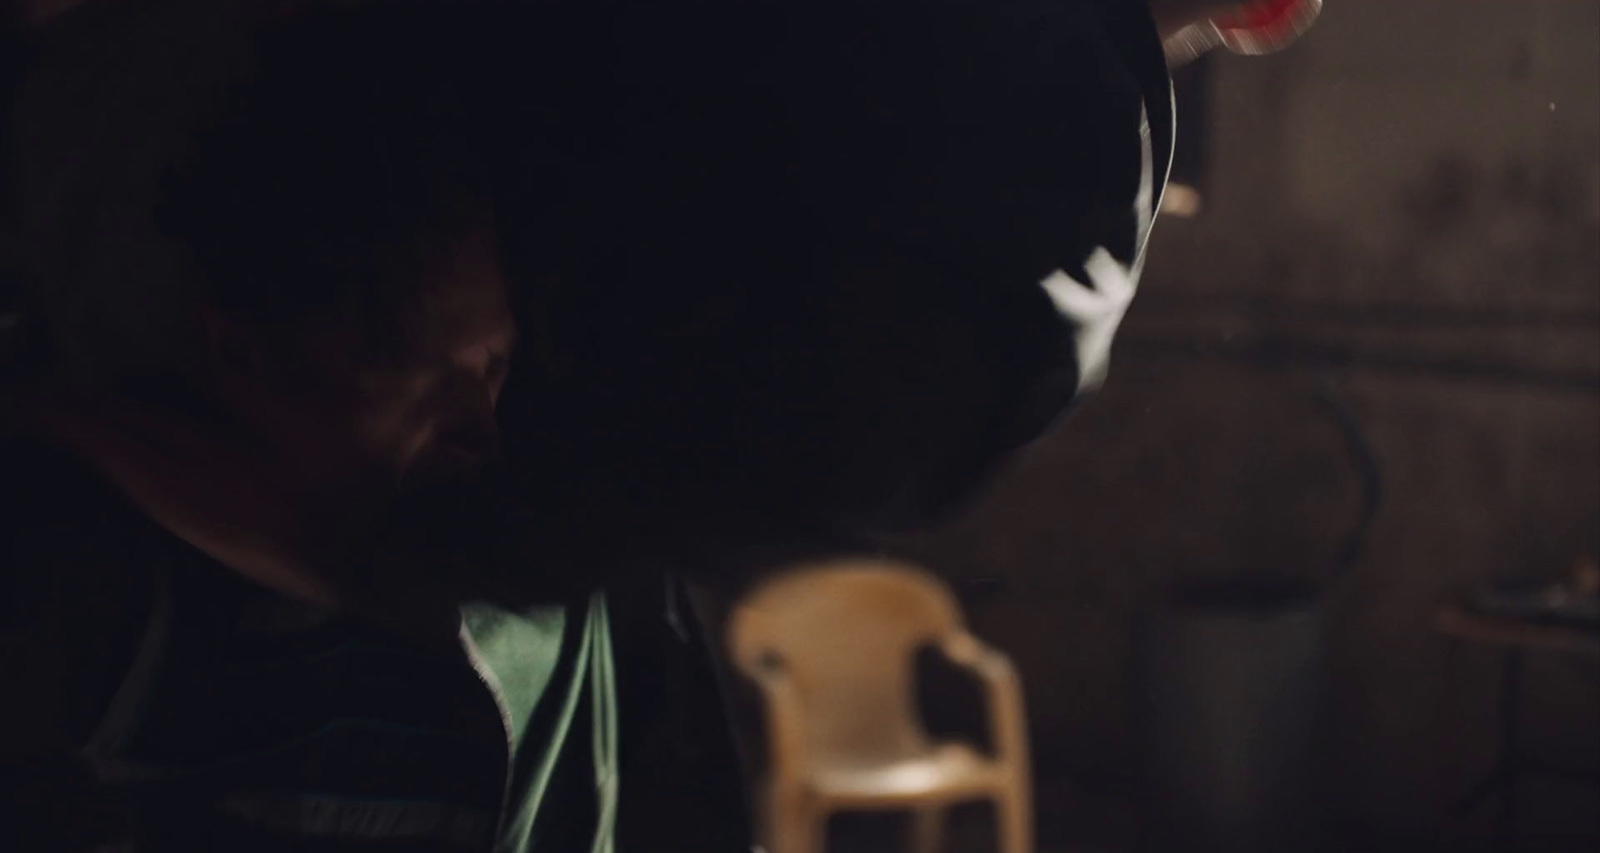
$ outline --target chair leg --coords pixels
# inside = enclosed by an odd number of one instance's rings
[[[781,803],[776,803],[768,817],[765,845],[769,853],[823,853],[826,841],[827,813],[811,802],[800,800],[788,800]]]
[[[995,802],[999,826],[1000,853],[1033,853],[1033,829],[1029,793],[1026,788],[1009,790],[997,798]]]
[[[923,806],[917,808],[913,813],[911,853],[939,853],[943,848],[946,812],[943,806]]]

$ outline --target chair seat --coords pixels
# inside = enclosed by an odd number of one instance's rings
[[[958,744],[941,744],[933,747],[924,753],[880,762],[843,761],[836,763],[824,763],[815,769],[811,779],[814,790],[827,799],[842,805],[888,805],[943,796],[955,799],[981,794],[995,789],[1000,779],[1000,767],[969,747]]]

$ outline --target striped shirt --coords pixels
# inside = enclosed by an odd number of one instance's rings
[[[481,851],[485,853],[612,852],[618,790],[615,682],[605,598],[599,595],[517,614],[481,603],[463,607],[458,643],[433,644],[381,633],[256,588],[165,533],[84,477],[40,468],[77,517],[7,529],[2,565],[13,578],[28,570],[51,571],[47,554],[68,554],[76,563],[155,579],[142,629],[130,641],[104,713],[87,737],[83,752],[107,787],[133,808],[137,851]],[[103,625],[71,626],[87,647],[107,640],[88,635]]]

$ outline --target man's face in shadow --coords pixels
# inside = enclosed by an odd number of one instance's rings
[[[264,441],[281,464],[310,490],[380,501],[473,479],[500,454],[500,436],[494,410],[506,379],[516,331],[491,228],[484,227],[445,241],[415,273],[418,284],[401,304],[383,308],[381,320],[374,322],[370,305],[303,320],[286,329],[262,330],[224,321],[215,324],[216,375],[226,405],[245,428]]]

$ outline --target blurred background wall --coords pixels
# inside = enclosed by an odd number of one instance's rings
[[[1046,837],[1125,839],[1136,825],[1139,778],[1135,635],[1140,616],[1180,581],[1254,571],[1327,581],[1324,648],[1330,691],[1318,729],[1322,806],[1330,833],[1355,845],[1469,849],[1488,834],[1484,819],[1446,817],[1443,806],[1488,770],[1495,746],[1498,657],[1470,646],[1453,657],[1434,627],[1434,610],[1494,579],[1560,577],[1579,556],[1600,553],[1600,4],[1587,0],[1329,0],[1322,20],[1297,48],[1270,58],[1217,57],[1186,75],[1179,121],[1197,122],[1199,215],[1160,221],[1142,291],[1124,329],[1106,391],[1028,457],[963,525],[933,545],[933,559],[976,581],[967,589],[978,631],[1012,653],[1026,675],[1040,765]],[[1600,665],[1579,658],[1531,656],[1524,715],[1530,752],[1600,768]],[[1555,849],[1591,849],[1600,836],[1600,792],[1532,782],[1523,790],[1523,834]],[[1319,394],[1336,403],[1367,440],[1383,484],[1382,504],[1353,566],[1337,574],[1336,555],[1360,516],[1363,488],[1347,439]]]

